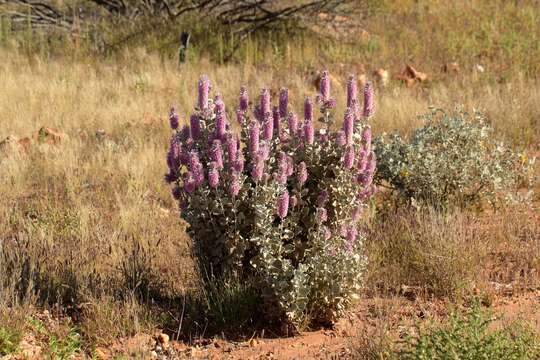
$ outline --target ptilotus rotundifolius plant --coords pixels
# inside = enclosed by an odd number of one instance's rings
[[[267,307],[269,312],[281,314],[281,319],[295,326],[302,322],[308,312],[311,320],[317,322],[333,322],[353,301],[361,288],[365,261],[363,245],[364,237],[359,227],[366,205],[375,191],[373,180],[376,162],[371,143],[371,130],[366,120],[374,114],[374,88],[368,83],[364,89],[364,108],[360,111],[356,78],[352,75],[347,82],[347,109],[339,126],[335,126],[335,100],[332,96],[330,75],[325,70],[321,77],[320,92],[313,98],[304,98],[301,121],[294,111],[287,88],[280,88],[277,99],[272,99],[270,89],[262,89],[251,110],[247,87],[240,88],[238,105],[227,107],[219,94],[212,98],[210,80],[204,74],[199,80],[197,102],[188,124],[179,129],[177,111],[172,108],[169,119],[173,133],[167,158],[168,172],[165,179],[172,185],[174,197],[180,204],[182,218],[189,224],[188,231],[194,242],[195,255],[202,270],[217,277],[233,274],[256,280],[263,296],[274,307]],[[231,109],[234,116],[227,115],[227,109]],[[315,104],[320,108],[316,115]]]

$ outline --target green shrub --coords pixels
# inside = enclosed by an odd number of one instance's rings
[[[418,360],[457,359],[463,360],[496,359],[516,360],[537,359],[540,354],[540,348],[536,336],[527,326],[517,323],[512,324],[499,329],[490,330],[493,324],[494,318],[476,306],[471,313],[466,316],[452,314],[448,324],[421,331],[418,336],[407,339],[404,347],[400,352],[399,358],[405,360]]]
[[[165,179],[173,185],[173,193],[182,207],[181,216],[189,225],[188,232],[192,236],[196,255],[202,271],[217,277],[239,276],[254,279],[267,303],[267,314],[275,316],[297,328],[306,322],[326,324],[335,320],[357,296],[363,279],[362,272],[365,263],[363,239],[357,228],[364,209],[374,190],[372,182],[376,162],[371,146],[371,130],[365,119],[373,114],[373,88],[368,84],[364,90],[365,104],[362,115],[358,105],[356,80],[353,76],[348,83],[348,108],[342,130],[331,131],[335,101],[330,96],[330,77],[326,71],[321,79],[321,91],[317,99],[321,109],[319,121],[323,123],[323,129],[315,130],[313,104],[309,98],[305,100],[303,121],[290,111],[287,89],[280,90],[279,106],[271,107],[269,90],[265,88],[251,118],[248,103],[247,90],[242,89],[236,117],[241,130],[240,136],[233,134],[221,96],[209,100],[209,79],[202,76],[199,86],[198,107],[190,119],[190,125],[179,129],[178,116],[172,111],[170,121],[174,131],[167,159],[169,171]]]
[[[380,136],[375,139],[375,143],[378,165],[376,180],[379,184],[388,184],[402,200],[417,202],[427,202],[439,207],[454,205],[462,207],[478,205],[485,201],[495,204],[500,201],[512,198],[514,189],[525,179],[529,180],[529,173],[533,160],[528,160],[525,155],[517,153],[494,138],[492,128],[487,124],[484,116],[479,111],[472,114],[462,112],[448,113],[442,110],[434,110],[424,116],[425,126],[413,132],[408,142],[397,134]]]

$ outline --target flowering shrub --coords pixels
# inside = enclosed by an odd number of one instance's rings
[[[502,197],[509,198],[511,189],[528,176],[532,163],[522,154],[517,154],[494,138],[492,128],[487,124],[483,115],[477,111],[472,115],[465,112],[447,113],[442,110],[434,110],[424,116],[425,126],[413,132],[408,142],[396,134],[388,136],[384,134],[374,140],[378,161],[378,166],[376,179],[377,183],[386,182],[405,200],[428,201],[437,206],[457,205],[461,206],[478,205],[485,199],[493,204]]]
[[[166,179],[173,187],[173,195],[179,200],[182,217],[188,222],[197,258],[203,270],[218,276],[229,274],[254,277],[269,305],[269,312],[280,312],[281,318],[296,326],[305,320],[307,313],[312,322],[331,322],[350,304],[360,288],[364,263],[363,239],[356,229],[366,203],[374,191],[373,178],[376,162],[371,143],[371,129],[365,122],[374,113],[372,85],[365,86],[363,112],[358,105],[356,80],[352,75],[347,86],[347,109],[342,128],[338,131],[329,130],[334,123],[333,110],[337,102],[331,97],[329,74],[324,72],[321,81],[320,92],[315,100],[320,109],[321,130],[314,130],[314,102],[309,98],[305,99],[302,120],[291,110],[287,88],[280,89],[278,105],[272,107],[269,89],[263,89],[251,114],[247,89],[241,88],[235,118],[241,130],[238,135],[232,131],[224,103],[220,95],[210,98],[210,80],[204,75],[199,80],[198,103],[188,125],[180,128],[176,111],[171,109],[170,122],[173,132],[167,159],[169,170]]]

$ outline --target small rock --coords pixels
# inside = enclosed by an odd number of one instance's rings
[[[169,343],[169,335],[165,334],[166,333],[162,333],[158,335],[158,340],[161,344],[165,344]]]
[[[386,86],[388,82],[389,78],[389,76],[388,71],[382,68],[379,68],[373,72],[373,76],[375,80],[376,81],[383,86]]]
[[[254,347],[258,345],[259,344],[258,340],[254,339],[250,339],[252,340],[249,340],[249,345],[250,347]]]
[[[61,132],[51,128],[46,127],[42,127],[36,132],[32,136],[35,141],[41,144],[45,143],[51,145],[57,145],[69,137],[67,135]]]
[[[480,65],[481,64],[476,64],[475,66],[475,70],[481,73],[484,73],[485,71],[485,70],[484,66]]]

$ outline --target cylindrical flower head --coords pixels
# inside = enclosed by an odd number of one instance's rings
[[[372,138],[372,132],[370,126],[365,126],[362,132],[362,139],[366,147],[366,149],[370,149],[371,148]]]
[[[189,194],[193,193],[197,188],[198,186],[198,182],[195,175],[190,171],[189,170],[186,174],[184,181],[184,191]]]
[[[354,125],[354,115],[353,111],[350,110],[352,109],[348,109],[345,115],[343,126],[343,130],[345,134],[345,138],[346,142],[347,145],[351,145],[353,141]]]
[[[277,182],[283,185],[286,184],[287,180],[288,164],[288,160],[287,156],[284,152],[280,152],[278,162],[278,171],[276,175],[276,178]]]
[[[264,160],[259,156],[257,156],[254,160],[254,161],[251,173],[252,179],[257,183],[262,179],[264,172]]]
[[[227,122],[224,113],[217,113],[215,119],[215,137],[218,139],[224,139],[226,132],[227,126]]]
[[[271,141],[273,137],[274,124],[274,120],[270,116],[266,116],[266,119],[263,124],[263,139],[266,141]]]
[[[214,106],[214,111],[216,114],[221,113],[225,113],[225,104],[222,98],[221,94],[217,94],[214,99],[214,103],[215,107]]]
[[[339,145],[337,146],[342,146],[346,145],[346,136],[344,131],[342,130],[341,130],[337,132],[336,137],[336,143]]]
[[[272,110],[272,114],[273,126],[274,133],[276,133],[278,137],[280,136],[281,132],[281,118],[280,116],[278,107],[274,106]]]
[[[320,207],[322,207],[327,203],[329,196],[328,192],[326,190],[322,190],[319,194],[317,200],[317,205]]]
[[[308,97],[305,99],[304,108],[304,119],[307,121],[312,121],[313,119],[313,104],[312,100]]]
[[[300,185],[303,185],[307,180],[308,176],[307,167],[305,163],[306,162],[302,162],[298,164],[297,171],[297,180]]]
[[[240,91],[239,102],[239,110],[244,113],[248,110],[248,106],[249,102],[248,92],[246,87],[242,86]]]
[[[296,135],[298,128],[298,120],[296,114],[295,114],[292,112],[289,113],[288,121],[289,133],[291,137],[297,136]]]
[[[358,167],[358,171],[361,173],[365,172],[367,168],[369,159],[368,156],[367,152],[363,149],[361,149],[359,153]]]
[[[289,194],[287,190],[286,190],[279,196],[277,206],[277,213],[279,217],[283,220],[286,217],[288,213],[289,203]]]
[[[170,169],[176,171],[179,166],[180,166],[181,150],[181,146],[178,140],[174,135],[171,139],[170,143],[170,147],[167,156],[167,163]]]
[[[317,222],[320,224],[321,224],[327,221],[327,211],[325,208],[321,207],[319,207],[318,209],[317,207],[316,218]]]
[[[349,249],[352,249],[356,240],[358,234],[357,231],[356,227],[352,226],[348,228],[346,237]]]
[[[234,171],[239,172],[237,173],[242,173],[244,169],[244,165],[245,161],[243,153],[240,151],[238,154],[236,159],[234,163],[233,162],[233,167]]]
[[[210,155],[212,161],[215,162],[216,166],[220,169],[224,168],[223,167],[223,152],[221,142],[219,139],[217,139],[213,141],[213,143]]]
[[[204,182],[204,173],[202,164],[200,163],[199,156],[196,150],[191,150],[190,155],[188,167],[189,171],[191,174],[196,186],[198,186]]]
[[[260,127],[259,122],[256,121],[252,121],[250,125],[249,134],[249,149],[251,157],[255,157],[259,149],[259,135]]]
[[[266,142],[262,142],[259,147],[258,155],[261,159],[265,161],[268,160],[270,153],[270,147],[268,143]]]
[[[208,181],[211,188],[216,188],[219,184],[219,175],[218,164],[215,162],[211,162],[209,166],[208,177]]]
[[[365,86],[364,89],[364,100],[363,115],[366,119],[367,118],[371,117],[374,113],[375,109],[374,100],[374,90],[372,84],[368,82]]]
[[[269,89],[262,89],[260,99],[260,105],[261,119],[263,119],[268,115],[266,114],[271,114],[271,113],[270,93]]]
[[[288,110],[288,89],[286,88],[282,88],[280,89],[279,98],[279,114],[281,118],[285,118],[287,116]]]
[[[350,169],[353,167],[355,158],[355,154],[354,149],[352,146],[348,146],[345,152],[344,157],[343,164],[346,169]]]
[[[244,125],[245,119],[245,112],[244,112],[239,109],[237,109],[236,114],[236,119],[238,124],[242,126]]]
[[[313,144],[315,139],[315,132],[312,120],[306,120],[304,127],[304,139],[307,144]]]
[[[230,196],[234,198],[235,197],[239,194],[240,188],[241,187],[239,182],[238,175],[234,171],[231,175],[229,187],[229,192]]]
[[[322,72],[320,82],[320,93],[322,96],[323,100],[329,100],[330,96],[330,79],[329,72],[325,70],[325,71]]]
[[[356,103],[358,95],[358,90],[356,77],[353,75],[351,75],[348,80],[347,85],[347,108],[354,109],[352,108],[356,107]]]
[[[200,110],[203,110],[208,108],[209,93],[210,87],[210,81],[207,75],[202,75],[199,80],[198,87],[198,106]]]
[[[190,119],[191,135],[193,139],[198,139],[200,136],[200,120],[198,116],[194,114],[190,116]]]
[[[230,135],[227,140],[227,146],[228,164],[232,164],[236,161],[238,152],[238,144],[236,136]]]
[[[180,131],[180,139],[183,143],[184,142],[191,138],[191,131],[189,126],[188,125],[184,125]]]
[[[171,129],[175,130],[178,128],[179,124],[179,117],[177,113],[175,106],[171,107],[169,115],[169,121]]]

